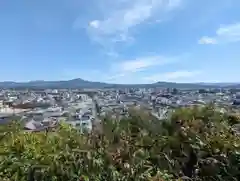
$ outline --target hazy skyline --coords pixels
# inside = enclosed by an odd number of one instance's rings
[[[78,78],[94,81],[117,83],[150,83],[158,81],[185,82],[240,82],[239,74],[240,60],[239,50],[240,46],[240,0],[234,0],[130,0],[92,0],[88,1],[78,0],[38,0],[34,1],[28,0],[19,1],[15,0],[0,0],[0,50],[1,72],[0,81],[58,80],[64,80]]]

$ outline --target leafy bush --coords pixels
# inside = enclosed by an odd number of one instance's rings
[[[148,121],[147,116],[135,112],[131,114],[129,118],[119,121],[107,119],[104,120],[102,126],[103,134],[98,134],[94,133],[90,134],[80,135],[78,131],[71,127],[63,124],[54,132],[47,132],[31,133],[22,131],[16,123],[9,124],[7,133],[2,132],[0,136],[1,141],[0,146],[0,176],[1,180],[20,180],[73,181],[77,180],[88,181],[134,181],[167,181],[193,179],[191,180],[223,181],[240,180],[240,139],[231,128],[233,118],[216,112],[213,107],[209,106],[204,108],[197,108],[179,109],[167,120],[163,121],[159,121],[152,119]]]

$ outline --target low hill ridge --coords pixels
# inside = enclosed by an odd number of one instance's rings
[[[88,81],[80,78],[76,78],[76,79],[69,80],[49,81],[40,80],[25,82],[18,82],[8,81],[0,82],[0,88],[112,88],[133,87],[139,87],[139,88],[143,87],[150,88],[155,87],[176,88],[198,89],[203,88],[219,88],[223,87],[232,88],[240,88],[240,84],[236,83],[187,83],[165,82],[158,82],[151,84],[115,84],[109,83]]]

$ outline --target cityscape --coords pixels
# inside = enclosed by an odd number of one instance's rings
[[[226,86],[194,84],[192,89],[182,87],[191,84],[165,83],[176,87],[155,87],[143,85],[114,85],[115,88],[45,88],[46,81],[38,85],[26,87],[11,83],[11,87],[2,88],[0,92],[0,171],[0,178],[10,181],[19,177],[27,181],[49,181],[67,179],[79,181],[95,180],[99,177],[111,181],[117,176],[112,175],[115,171],[119,174],[117,178],[125,180],[143,180],[154,179],[167,181],[188,180],[195,178],[214,180],[217,176],[223,180],[234,180],[239,177],[239,170],[229,171],[229,175],[225,176],[221,168],[233,170],[232,165],[239,167],[239,159],[240,113],[240,89],[234,88],[237,84],[227,85],[233,88],[226,88]],[[157,171],[146,169],[142,163],[147,161],[151,169],[157,168],[164,171]],[[141,172],[137,175],[138,169],[134,166],[140,163],[138,167],[148,172],[148,176]],[[171,164],[172,160],[177,163],[172,169],[163,170]],[[156,154],[162,160],[155,163]],[[230,160],[228,154],[232,154],[234,160]],[[83,87],[75,83],[73,87]],[[221,171],[211,170],[216,167]],[[207,150],[203,155],[202,150]],[[209,169],[207,174],[205,168]],[[51,87],[50,83],[46,84]],[[68,83],[66,86],[71,87]]]
[[[199,89],[196,88],[197,83],[193,85],[193,90],[188,87],[193,84],[186,84],[188,88],[184,89],[180,83],[175,85],[182,88],[167,88],[162,87],[148,88],[144,88],[144,85],[135,85],[132,89],[129,84],[125,89],[123,85],[119,85],[120,88],[106,88],[92,89],[88,88],[74,89],[41,89],[39,85],[33,89],[25,87],[25,89],[20,86],[15,89],[2,89],[0,93],[0,124],[4,124],[15,119],[20,120],[25,124],[24,129],[30,131],[42,131],[57,126],[60,122],[64,122],[82,131],[84,130],[91,131],[95,128],[99,127],[103,118],[110,114],[113,119],[121,120],[129,115],[128,110],[133,108],[146,111],[152,116],[160,120],[165,120],[178,108],[182,108],[198,106],[206,106],[210,104],[214,105],[217,111],[224,113],[240,114],[239,110],[240,106],[240,89],[226,88],[218,86],[205,86],[198,85]],[[164,84],[173,84],[169,83]]]
[[[240,181],[240,79],[239,75],[240,59],[240,0],[70,0],[0,0],[0,177],[0,181]]]

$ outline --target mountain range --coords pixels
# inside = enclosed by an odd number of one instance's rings
[[[0,82],[0,88],[16,88],[14,89],[29,88],[43,89],[52,88],[60,89],[69,88],[73,89],[80,88],[112,88],[137,87],[142,88],[140,87],[152,88],[156,87],[173,88],[193,89],[208,88],[240,88],[240,83],[186,83],[164,82],[158,82],[151,84],[114,84],[99,82],[95,82],[84,80],[80,78],[76,78],[78,79],[67,80],[55,81],[46,81],[42,80],[25,82],[14,82],[10,81]]]

